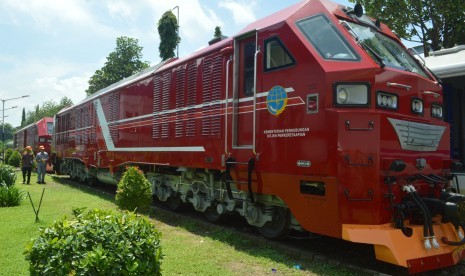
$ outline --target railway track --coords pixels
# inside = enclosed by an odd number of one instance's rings
[[[288,238],[277,241],[271,241],[264,238],[240,216],[230,216],[220,223],[213,223],[207,220],[202,213],[196,211],[187,204],[179,211],[172,211],[160,202],[155,201],[153,207],[157,213],[164,212],[165,217],[167,215],[181,221],[190,220],[194,220],[198,223],[203,224],[209,227],[218,227],[238,233],[253,244],[264,245],[274,248],[286,254],[295,259],[304,262],[321,262],[350,268],[355,273],[361,275],[409,275],[406,269],[376,260],[374,256],[373,246],[371,245],[353,243],[342,240],[329,237],[291,232]],[[422,273],[416,275],[427,276],[445,275],[452,276],[465,276],[465,261],[463,261],[456,266],[444,269]],[[90,188],[111,194],[116,194],[116,186],[106,185],[97,185]],[[72,185],[87,185],[69,180],[69,178],[59,176],[60,182],[65,182]]]

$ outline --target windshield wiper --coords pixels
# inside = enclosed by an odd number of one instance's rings
[[[364,50],[371,53],[375,58],[378,62],[378,63],[383,69],[385,66],[385,64],[382,58],[377,52],[372,49],[366,44],[362,41],[361,41],[355,31],[346,21],[342,21],[341,24],[342,25],[348,30],[351,35],[359,45],[361,45]]]
[[[357,41],[365,50],[370,52],[376,59],[379,63],[379,64],[383,69],[385,66],[385,64],[381,56],[375,51],[368,46],[368,45],[361,41]]]

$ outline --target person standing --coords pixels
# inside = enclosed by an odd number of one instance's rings
[[[30,184],[30,180],[32,169],[34,158],[34,154],[33,154],[31,146],[27,146],[24,151],[22,155],[22,168],[23,184],[26,184],[26,175],[27,177],[27,184]]]
[[[44,146],[40,146],[39,148],[40,152],[36,155],[37,166],[38,182],[36,183],[42,184],[46,184],[44,180],[45,175],[46,171],[46,165],[49,157],[47,152],[45,152]]]

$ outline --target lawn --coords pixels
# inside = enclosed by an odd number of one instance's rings
[[[261,245],[257,242],[224,228],[210,225],[197,220],[188,219],[158,208],[154,208],[148,215],[151,221],[162,234],[162,250],[164,257],[162,264],[163,275],[266,275],[270,274],[285,275],[360,275],[360,271],[352,271],[339,266],[334,266],[317,262],[303,263],[265,245]],[[19,207],[0,208],[0,275],[28,275],[28,264],[24,258],[23,252],[27,242],[38,235],[38,228],[50,226],[55,220],[64,216],[72,217],[72,209],[78,207],[109,209],[117,209],[112,196],[107,193],[79,185],[73,184],[65,178],[46,175],[46,185],[35,184],[35,174],[31,185],[20,184],[20,177],[18,177],[17,186],[28,191],[37,210],[43,189],[45,190],[43,199],[39,214],[39,222],[35,223],[35,214],[28,198],[24,199]],[[304,269],[295,269],[296,264],[300,265]]]

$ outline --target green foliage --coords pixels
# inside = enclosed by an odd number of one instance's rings
[[[137,168],[138,167],[128,166],[124,174],[118,185],[118,187],[115,199],[116,199],[116,204],[122,209],[133,211],[145,211],[149,209],[152,199],[152,195],[151,186],[150,182],[146,179],[142,171]]]
[[[178,34],[179,26],[176,17],[171,10],[164,13],[161,18],[158,22],[158,30],[160,38],[160,43],[159,48],[160,56],[162,60],[166,60],[175,56],[174,50],[180,41],[180,38]]]
[[[31,275],[161,275],[160,269],[162,258],[160,240],[161,235],[148,220],[129,212],[123,214],[95,209],[86,214],[82,214],[82,209],[73,209],[75,219],[69,221],[66,217],[56,221],[53,226],[40,230],[39,237],[29,243],[24,254],[29,263],[29,270]]]
[[[2,132],[4,128],[4,137],[3,138],[3,134],[0,136],[1,140],[4,138],[5,142],[5,145],[7,145],[9,141],[13,139],[15,130],[12,126],[11,124],[7,123],[6,122],[4,126],[0,128],[0,132]]]
[[[8,186],[4,183],[0,183],[0,207],[4,207],[19,206],[21,202],[25,197],[25,191],[16,187],[17,186],[13,185]]]
[[[137,39],[122,36],[117,38],[115,51],[111,52],[108,56],[106,61],[103,67],[95,72],[88,82],[89,86],[86,92],[88,96],[119,81],[149,67],[149,63],[141,61],[143,47],[139,46]]]
[[[15,168],[9,165],[4,164],[0,164],[0,183],[2,183],[9,187],[14,185],[17,177],[15,170]]]
[[[366,10],[367,14],[376,18],[385,23],[400,37],[404,39],[416,42],[421,42],[423,45],[430,44],[433,50],[438,50],[442,47],[447,48],[452,47],[458,44],[465,44],[465,26],[463,23],[465,20],[465,1],[461,0],[358,0],[348,0],[353,3],[357,2],[362,4]]]
[[[5,157],[4,161],[5,159],[5,164],[8,164],[8,161],[13,152],[14,151],[10,148],[8,148],[5,152]]]
[[[59,102],[57,103],[51,100],[43,103],[42,106],[36,105],[34,111],[28,111],[27,114],[26,119],[25,126],[36,122],[44,118],[45,117],[54,117],[56,113],[57,113],[62,109],[66,107],[74,105],[70,98],[65,97],[61,98]]]
[[[21,123],[20,127],[24,127],[26,124],[26,115],[25,108],[23,108],[22,111],[22,116]]]
[[[21,162],[21,154],[17,151],[15,150],[9,158],[8,160],[8,164],[13,167],[19,167]]]
[[[220,27],[218,26],[215,27],[214,37],[217,38],[221,38],[223,35]]]

